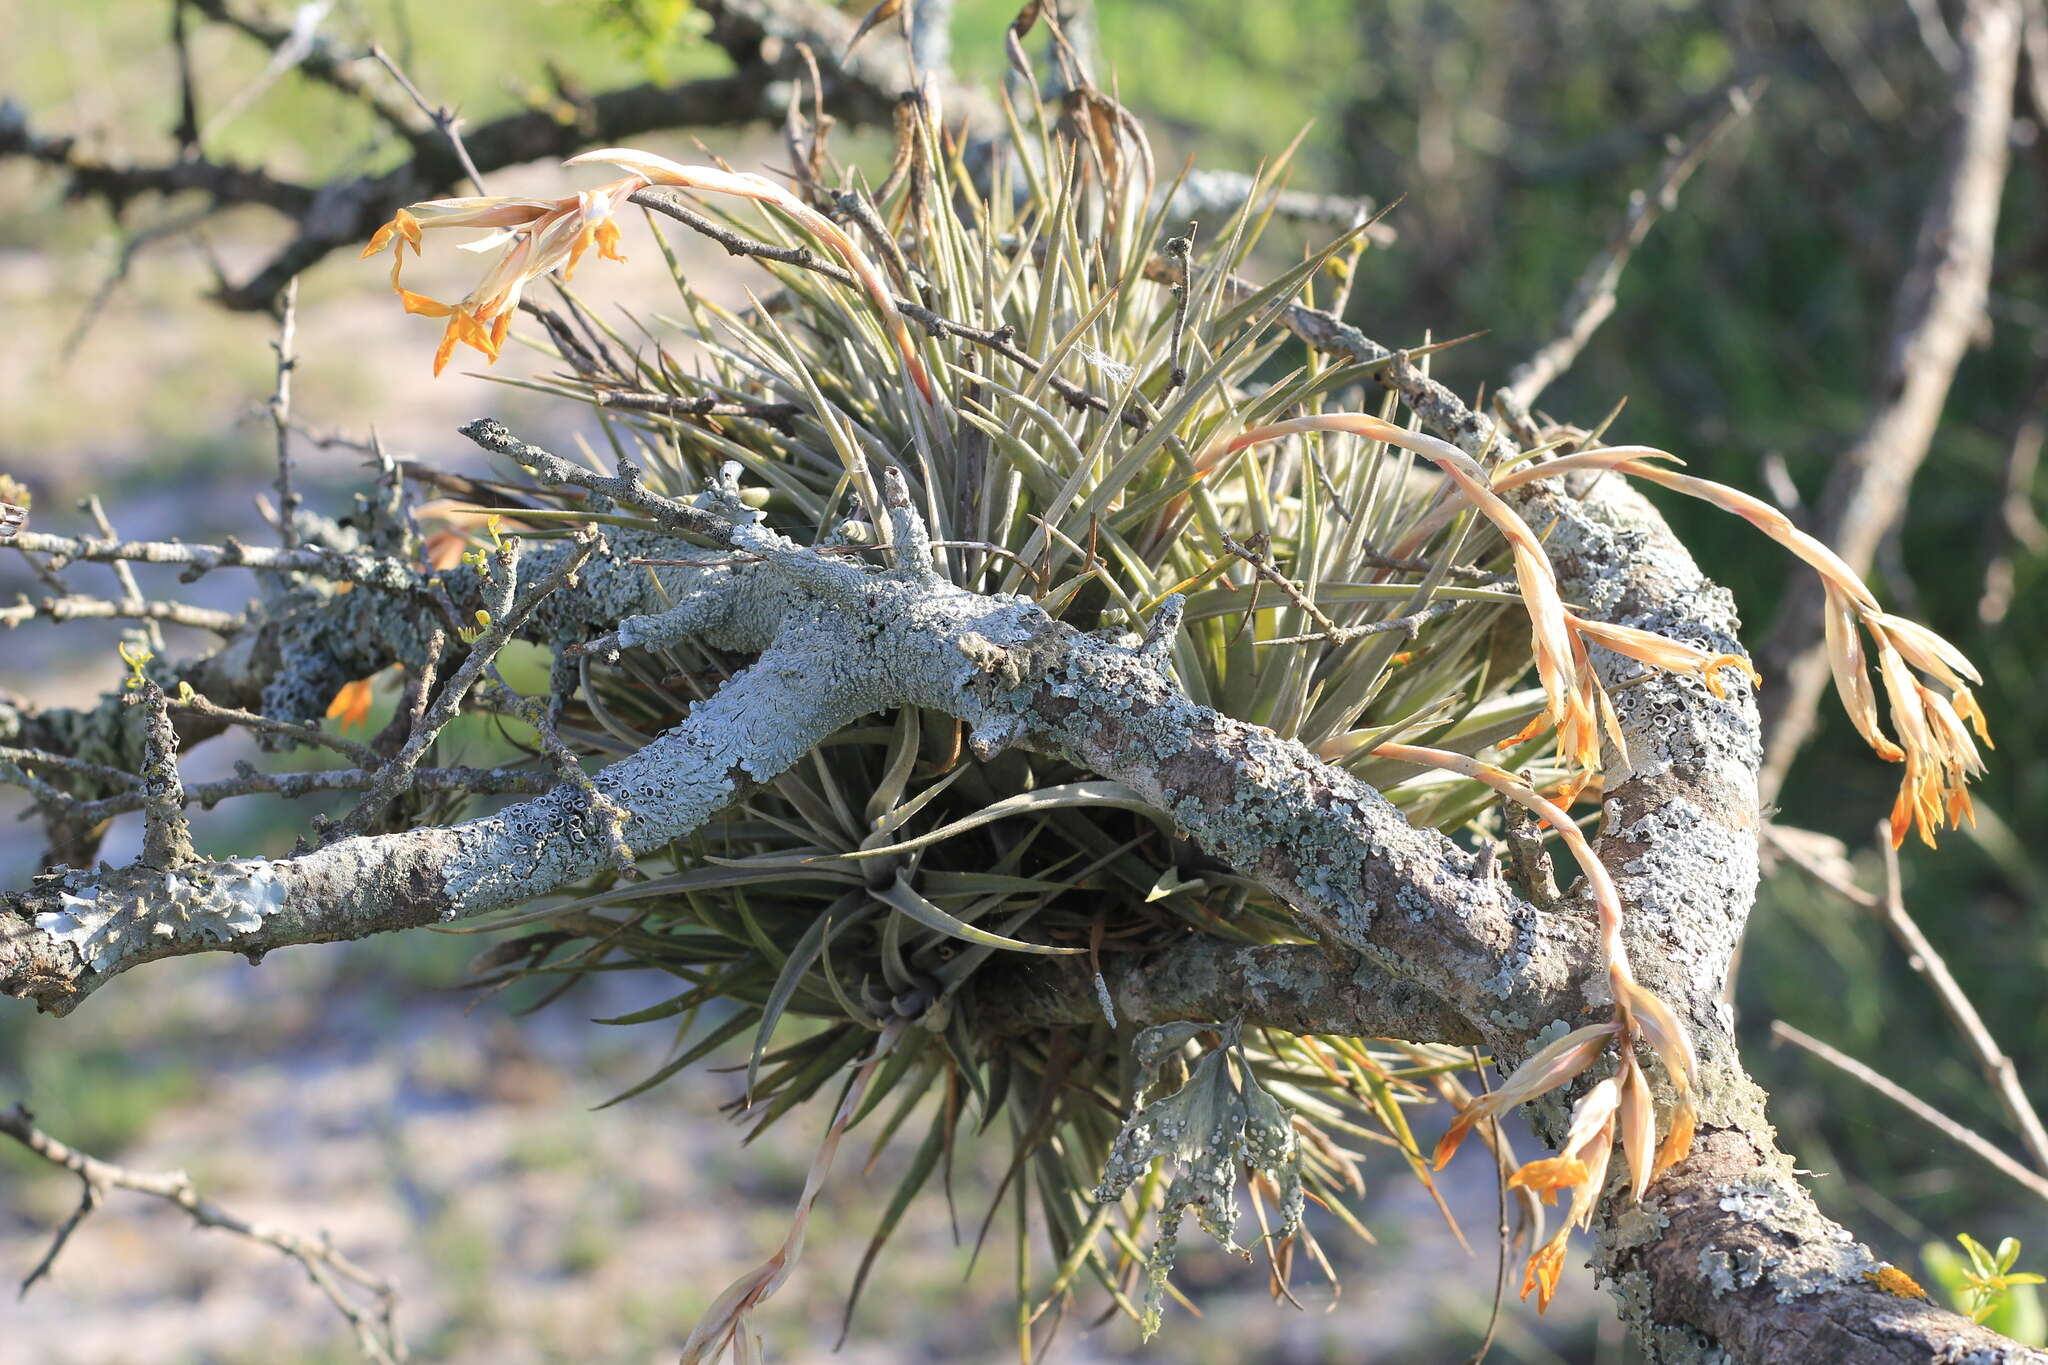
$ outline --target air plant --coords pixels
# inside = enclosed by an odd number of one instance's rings
[[[1967,813],[1971,668],[1938,637],[1885,614],[1855,576],[1755,499],[1668,471],[1656,452],[1596,450],[1504,472],[1359,406],[1374,369],[1293,345],[1279,319],[1364,250],[1362,230],[1344,234],[1242,296],[1221,287],[1260,248],[1276,166],[1171,278],[1151,267],[1169,234],[1142,131],[1111,99],[1083,84],[1059,106],[1010,107],[1013,137],[979,178],[928,106],[911,105],[888,178],[873,192],[814,143],[796,185],[620,148],[588,154],[628,176],[560,199],[443,200],[401,211],[369,245],[394,250],[392,281],[409,311],[448,319],[435,368],[463,343],[495,361],[520,309],[542,326],[552,372],[505,381],[589,405],[615,459],[664,492],[692,495],[735,465],[775,529],[848,556],[890,553],[880,471],[901,465],[951,581],[976,591],[1026,592],[1058,620],[1123,635],[1178,593],[1186,598],[1170,664],[1190,697],[1299,741],[1375,785],[1418,823],[1485,838],[1503,797],[1536,811],[1584,868],[1599,921],[1615,1016],[1557,1040],[1456,1116],[1438,1161],[1476,1128],[1528,1195],[1573,1191],[1569,1218],[1531,1257],[1528,1282],[1549,1300],[1570,1224],[1589,1220],[1618,1141],[1635,1197],[1690,1143],[1694,1058],[1682,1025],[1629,972],[1618,897],[1567,809],[1618,734],[1589,647],[1696,677],[1717,695],[1745,660],[1582,617],[1562,599],[1537,536],[1503,495],[1531,480],[1596,465],[1711,497],[1762,526],[1827,575],[1843,698],[1879,751],[1908,761],[1908,818]],[[573,981],[617,965],[653,965],[680,983],[667,1002],[610,1022],[670,1025],[678,1050],[619,1101],[717,1054],[739,1057],[753,1133],[821,1095],[836,1111],[803,1210],[843,1136],[861,1126],[915,1154],[863,1261],[854,1296],[907,1204],[975,1131],[1002,1126],[1013,1151],[977,1241],[1020,1190],[1011,1235],[1050,1254],[1019,1285],[1018,1338],[1027,1355],[1085,1280],[1150,1330],[1157,1323],[1183,1208],[1233,1247],[1240,1177],[1263,1224],[1280,1294],[1298,1252],[1330,1271],[1300,1208],[1313,1201],[1359,1232],[1360,1141],[1382,1144],[1425,1185],[1431,1168],[1409,1118],[1471,1054],[1210,1022],[1148,1032],[1139,1092],[1158,1081],[1162,1097],[1121,1123],[1131,1076],[1102,965],[1200,936],[1242,945],[1302,941],[1300,925],[1270,893],[1195,849],[1130,791],[1043,754],[976,755],[953,719],[911,709],[863,722],[687,840],[634,853],[644,879],[606,878],[480,927],[524,936],[490,954],[492,980]],[[651,651],[577,653],[558,733],[585,753],[628,753],[673,722],[734,663],[687,638]],[[613,320],[566,288],[585,250],[616,258],[627,207],[637,206],[673,270],[676,300]],[[429,228],[488,228],[484,281],[453,305],[405,290],[398,267]],[[1580,1096],[1560,1155],[1519,1165],[1490,1119],[1582,1075],[1612,1053],[1617,1067]],[[743,313],[704,298],[674,264],[674,219],[753,259],[767,287]],[[752,1350],[746,1318],[789,1273],[803,1214],[784,1251],[730,1291],[690,1340],[692,1353]],[[565,501],[513,476],[504,506],[473,508],[549,534]],[[1871,631],[1903,751],[1880,734],[1854,625]],[[1057,968],[1087,986],[1057,1011],[1031,1008],[1033,972]],[[1662,1142],[1638,1042],[1659,1060],[1668,1106]],[[1150,1209],[1163,1211],[1158,1247],[1137,1241]],[[1185,1163],[1171,1182],[1149,1168],[1159,1154]],[[538,304],[532,286],[558,274],[560,297]],[[1909,675],[1909,663],[1950,689],[1940,698]]]

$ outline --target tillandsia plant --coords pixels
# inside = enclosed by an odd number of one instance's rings
[[[1506,499],[1514,489],[1588,468],[1615,469],[1709,499],[1748,518],[1824,573],[1835,612],[1873,634],[1903,751],[1879,731],[1855,627],[1830,634],[1844,701],[1879,753],[1908,764],[1894,832],[1962,818],[1978,756],[1957,715],[1976,721],[1969,662],[1926,629],[1885,614],[1855,574],[1766,503],[1665,469],[1666,451],[1609,447],[1503,468],[1374,413],[1323,411],[1366,383],[1368,367],[1308,361],[1270,383],[1287,303],[1345,269],[1358,235],[1328,244],[1274,286],[1226,307],[1215,284],[1257,246],[1256,198],[1224,230],[1212,270],[1148,279],[1159,221],[1142,133],[1127,119],[1075,119],[1037,141],[1026,188],[976,187],[928,111],[911,125],[884,193],[811,191],[859,228],[893,273],[802,194],[756,176],[615,148],[572,159],[617,165],[628,177],[554,201],[481,198],[415,204],[376,234],[407,310],[450,318],[435,370],[461,340],[496,361],[512,312],[533,280],[570,272],[589,243],[617,260],[619,208],[633,201],[727,240],[750,231],[793,305],[735,315],[711,308],[677,275],[689,321],[623,337],[574,304],[584,335],[606,332],[602,356],[574,342],[555,388],[649,416],[614,436],[662,493],[753,475],[772,490],[767,512],[809,543],[849,553],[892,551],[875,468],[912,451],[904,483],[951,583],[1032,596],[1051,616],[1118,633],[1142,621],[1190,694],[1365,771],[1415,819],[1456,831],[1489,819],[1488,789],[1534,812],[1578,861],[1599,919],[1615,1019],[1574,1030],[1533,1054],[1496,1092],[1461,1109],[1435,1154],[1441,1167],[1473,1126],[1566,1084],[1608,1055],[1617,1067],[1577,1100],[1561,1154],[1513,1168],[1508,1185],[1542,1195],[1576,1189],[1567,1223],[1531,1252],[1523,1293],[1554,1294],[1570,1225],[1587,1225],[1618,1142],[1634,1198],[1691,1146],[1696,1065],[1684,1025],[1630,974],[1614,885],[1566,808],[1601,773],[1603,742],[1627,748],[1589,649],[1695,677],[1718,698],[1723,668],[1760,683],[1746,659],[1569,611],[1538,535]],[[903,709],[889,727],[854,732],[803,780],[777,780],[786,808],[721,823],[698,849],[704,868],[583,898],[584,936],[705,979],[657,1013],[685,1015],[720,997],[748,1005],[662,1074],[750,1031],[749,1093],[769,1122],[848,1067],[874,1068],[871,1028],[889,992],[925,1035],[893,1056],[867,1107],[902,1092],[884,1139],[921,1096],[946,1097],[890,1218],[951,1152],[964,1096],[1013,1114],[1014,1164],[1062,1163],[1041,1189],[1062,1291],[1085,1266],[1121,1300],[1131,1241],[1078,1201],[1114,1130],[1098,1200],[1160,1210],[1142,1324],[1156,1330],[1183,1209],[1233,1247],[1240,1179],[1277,1206],[1275,1278],[1302,1229],[1303,1187],[1328,1208],[1357,1186],[1350,1159],[1304,1165],[1296,1128],[1326,1155],[1346,1132],[1375,1131],[1417,1157],[1400,1109],[1422,1097],[1415,1074],[1458,1061],[1378,1057],[1347,1039],[1246,1040],[1239,1025],[1173,1025],[1141,1035],[1141,1093],[1161,1064],[1160,1047],[1213,1039],[1180,1088],[1112,1131],[1097,1100],[1120,1094],[1114,1003],[1058,1040],[990,1054],[967,988],[1010,955],[1128,951],[1190,927],[1268,943],[1292,934],[1285,910],[1221,867],[1183,866],[1156,814],[1078,769],[1026,763]],[[404,246],[439,226],[496,228],[467,248],[495,254],[482,285],[454,306],[423,299],[398,283]],[[591,715],[614,734],[660,728],[649,691],[599,667],[588,675]],[[788,403],[787,435],[688,426],[690,403],[725,402],[735,416],[771,395]],[[655,190],[768,205],[766,223],[709,223]],[[694,1349],[739,1339],[752,1292],[722,1306]],[[835,1020],[798,1045],[771,1052],[778,1023],[805,1012]],[[1660,1061],[1670,1100],[1662,1139],[1638,1044]],[[852,279],[820,287],[812,245],[824,247]],[[1520,617],[1540,691],[1519,689]],[[1090,381],[1047,391],[1067,355]],[[1162,1155],[1185,1169],[1131,1193]],[[648,641],[640,626],[584,656]],[[683,343],[704,359],[694,376],[670,354]],[[1911,676],[1906,658],[1951,691],[1943,698]],[[1186,264],[1193,244],[1179,237],[1163,253]],[[1037,1080],[1012,1099],[1019,1061]]]
[[[392,464],[351,525],[284,552],[163,546],[160,562],[259,567],[297,594],[275,672],[250,707],[179,689],[163,661],[137,663],[136,705],[154,718],[141,771],[9,750],[7,760],[72,825],[140,808],[160,834],[137,869],[55,873],[24,913],[45,938],[5,965],[10,988],[60,1009],[135,962],[222,942],[241,951],[438,920],[494,936],[478,980],[570,986],[592,972],[653,966],[679,983],[670,1000],[609,1022],[672,1028],[677,1050],[622,1101],[730,1047],[745,1059],[740,1115],[756,1133],[813,1100],[833,1114],[787,1240],[698,1323],[683,1358],[757,1355],[753,1317],[797,1264],[812,1204],[849,1132],[913,1150],[852,1285],[855,1299],[908,1204],[985,1131],[1007,1134],[1011,1157],[975,1237],[1006,1223],[1019,1248],[1018,1345],[1027,1359],[1090,1283],[1149,1333],[1160,1324],[1184,1213],[1234,1250],[1247,1201],[1281,1296],[1303,1262],[1335,1276],[1307,1207],[1360,1234],[1367,1148],[1424,1183],[1475,1132],[1500,1166],[1539,1306],[1555,1293],[1570,1231],[1607,1205],[1651,1200],[1707,1130],[1734,1132],[1732,1045],[1674,969],[1645,984],[1620,861],[1580,829],[1649,841],[1663,816],[1609,790],[1711,762],[1646,749],[1653,712],[1739,735],[1757,676],[1721,624],[1688,626],[1675,605],[1588,568],[1615,552],[1584,485],[1626,476],[1708,499],[1750,520],[1824,575],[1841,698],[1878,753],[1906,765],[1894,837],[1968,818],[1977,673],[1944,640],[1891,614],[1845,564],[1755,498],[1672,471],[1673,456],[1566,427],[1521,450],[1427,375],[1431,345],[1390,353],[1339,323],[1364,223],[1253,285],[1278,165],[1223,223],[1172,223],[1142,128],[1109,96],[1079,79],[1060,98],[1007,107],[1009,138],[969,148],[927,91],[902,103],[891,168],[874,188],[795,123],[789,182],[617,147],[576,157],[626,174],[555,198],[440,199],[402,209],[372,240],[407,311],[445,320],[435,371],[462,345],[498,362],[526,317],[542,365],[504,381],[589,406],[609,449],[571,462],[485,419],[463,430],[506,467],[490,480]],[[173,716],[348,753],[362,802],[302,855],[183,874]],[[670,264],[676,293],[622,315],[569,292],[579,262],[622,257],[631,215]],[[465,704],[530,733],[533,762],[484,771],[434,766],[435,738]],[[400,266],[445,227],[482,230],[483,280],[453,304],[408,289]],[[761,273],[744,311],[707,299],[676,263],[674,233],[702,233]],[[367,716],[370,678],[398,663],[407,698],[381,748],[318,728]],[[547,696],[519,696],[494,661],[514,639],[552,649]],[[1558,1153],[1519,1161],[1498,1120],[1525,1104]],[[458,823],[437,803],[542,789],[538,797]],[[1467,1087],[1482,1042],[1513,1067],[1484,1095]],[[1872,638],[1897,742],[1881,729],[1859,629]],[[1449,1126],[1432,1155],[1416,1137],[1415,1114],[1438,1102]],[[1569,896],[1548,887],[1552,842],[1584,873]],[[1524,902],[1486,861],[1508,837]],[[408,478],[447,495],[429,511],[410,504]],[[42,775],[109,788],[83,799]]]

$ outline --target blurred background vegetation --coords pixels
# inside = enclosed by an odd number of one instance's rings
[[[1626,400],[1608,439],[1664,445],[1699,473],[1781,499],[1811,497],[1872,408],[1894,293],[1941,153],[1948,82],[1935,0],[1848,6],[1830,0],[1098,0],[1099,58],[1168,165],[1251,170],[1306,128],[1291,183],[1300,188],[1404,199],[1389,221],[1399,234],[1363,260],[1351,316],[1393,346],[1485,330],[1437,359],[1435,373],[1468,394],[1493,386],[1551,330],[1579,270],[1614,230],[1666,150],[1728,82],[1763,74],[1770,80],[1757,111],[1712,156],[1634,258],[1615,315],[1539,406],[1588,426]],[[1985,672],[1982,695],[2000,749],[1977,792],[1982,825],[1903,859],[1907,905],[2048,1105],[2048,573],[2030,464],[2010,470],[2048,391],[2048,142],[2026,99],[2016,124],[1990,307],[1901,526],[1872,577],[1894,606],[1955,639]],[[103,291],[118,256],[117,226],[100,204],[65,202],[56,177],[0,162],[0,469],[27,481],[45,530],[75,529],[71,502],[96,490],[125,532],[195,536],[260,527],[248,497],[269,475],[268,431],[245,420],[271,386],[270,323],[204,299],[210,254],[243,274],[273,242],[274,224],[228,215],[139,256],[123,281]],[[1970,1126],[2005,1139],[2002,1114],[1931,997],[1876,921],[1792,870],[1773,871],[1753,923],[1735,1000],[1757,1077],[1828,1211],[1872,1238],[1881,1254],[1917,1268],[1920,1245],[1966,1232],[2048,1253],[2048,1210],[1845,1077],[1767,1043],[1779,1017],[1871,1063]],[[266,1075],[290,1086],[328,1073],[277,1065],[255,1041],[220,1047],[286,990],[212,964],[154,967],[62,1027],[0,1009],[0,1090],[25,1089],[55,1131],[119,1156],[178,1115]],[[327,32],[378,38],[434,97],[474,120],[585,89],[726,70],[686,0],[506,0],[465,6],[376,0],[334,6]],[[1161,1360],[1443,1359],[1471,1350],[1490,1293],[1491,1260],[1465,1261],[1428,1211],[1391,1195],[1384,1243],[1353,1270],[1354,1299],[1309,1331],[1259,1324],[1291,1310],[1208,1297],[1229,1327],[1229,1348],[1183,1319],[1150,1349]],[[523,396],[454,376],[430,385],[424,324],[408,325],[390,304],[381,273],[336,256],[309,273],[302,296],[300,411],[314,424],[362,430],[456,464],[453,424],[487,407],[516,416]],[[0,1],[0,92],[30,111],[39,129],[87,134],[111,152],[163,146],[175,110],[166,6],[161,0]],[[469,946],[421,937],[302,954],[291,980],[347,1000],[350,1028],[386,1029],[410,1052],[448,1051],[477,1085],[468,1103],[499,1104],[479,1057],[510,1047],[559,1070],[568,1096],[602,1099],[600,1076],[632,1035],[568,1028],[509,1044],[502,1001],[465,1014],[441,996]],[[357,106],[288,77],[267,87],[208,146],[309,179],[394,160],[383,132]],[[911,1295],[872,1295],[853,1356],[884,1342],[934,1359],[1002,1358],[994,1295],[958,1298],[952,1253],[898,1246],[880,1273],[908,1278]],[[1889,809],[1896,771],[1873,761],[1829,701],[1824,724],[1781,796],[1780,819],[1843,839],[1876,885],[1871,827]],[[441,1281],[436,1358],[548,1359],[556,1347],[505,1325],[449,1287],[466,1255],[486,1301],[512,1234],[493,1222],[479,1248],[433,1247],[420,1276]],[[1708,571],[1736,594],[1755,639],[1771,619],[1787,565],[1738,522],[1676,499],[1660,501]],[[0,682],[46,700],[111,686],[111,630],[23,628]],[[1511,1308],[1496,1359],[1626,1359],[1589,1291],[1554,1308],[1548,1322]],[[525,1111],[520,1142],[556,1144],[576,1180],[575,1208],[646,1168],[592,1135],[612,1116]],[[717,1078],[679,1083],[621,1122],[653,1144],[694,1126],[682,1146],[743,1161],[729,1133],[712,1129]],[[29,1168],[0,1153],[0,1244],[25,1271],[34,1235],[69,1195],[14,1192]],[[955,69],[994,82],[1013,5],[960,0]],[[208,87],[230,93],[262,76],[265,54],[236,35],[201,29],[194,56]],[[688,1314],[658,1294],[617,1309],[648,1332],[608,1338],[598,1358],[645,1358]],[[736,1186],[697,1167],[660,1186],[679,1205],[755,1193],[769,1212],[787,1205],[787,1182]],[[556,1281],[605,1283],[625,1238],[590,1223]],[[287,845],[305,810],[212,829],[220,846]],[[354,455],[311,455],[315,507],[355,481]],[[287,1294],[271,1306],[313,1320],[282,1357],[311,1358],[303,1340],[339,1342],[319,1308]],[[49,1359],[237,1359],[200,1333],[158,1352]],[[1115,1358],[1131,1348],[1125,1328],[1065,1341],[1069,1359]],[[746,169],[779,164],[768,138],[721,139],[715,148]],[[836,1261],[806,1265],[821,1323],[846,1281]],[[185,206],[139,201],[123,217],[129,231],[174,219]],[[213,1255],[152,1224],[152,1256]],[[85,1291],[74,1278],[38,1290],[47,1317]],[[28,825],[5,849],[16,880],[34,860]],[[253,1142],[240,1162],[296,1162],[308,1154]],[[162,1019],[153,1048],[117,1043],[138,1020]],[[401,1114],[437,1104],[408,1089],[380,1095]],[[692,1234],[642,1210],[655,1244]],[[2009,556],[2011,589],[1987,594],[1987,568]],[[596,296],[630,299],[634,276],[602,278]],[[949,1336],[933,1325],[983,1311],[991,1320]],[[532,409],[532,426],[560,430],[569,413]],[[1470,1206],[1482,1242],[1491,1193]],[[836,1206],[858,1220],[862,1188]]]

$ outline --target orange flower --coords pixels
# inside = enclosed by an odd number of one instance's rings
[[[495,362],[524,287],[534,279],[558,270],[567,278],[586,251],[595,247],[600,258],[623,262],[615,213],[633,193],[655,184],[747,198],[772,205],[823,241],[860,281],[882,313],[908,373],[928,402],[935,397],[931,379],[884,277],[847,232],[797,196],[764,177],[705,166],[689,166],[630,148],[607,148],[570,158],[567,165],[606,161],[629,173],[625,178],[560,199],[477,197],[428,201],[401,209],[374,234],[363,256],[393,247],[392,285],[409,312],[449,320],[434,361],[437,376],[458,344],[468,345]],[[497,229],[464,249],[499,253],[484,278],[460,303],[449,304],[405,290],[399,280],[405,245],[419,255],[423,230],[443,227],[481,227]]]
[[[338,720],[340,729],[344,732],[367,725],[373,699],[372,692],[373,676],[346,683],[338,690],[325,713],[327,718]]]
[[[1597,1081],[1574,1106],[1570,1126],[1559,1157],[1531,1163],[1517,1170],[1509,1179],[1509,1187],[1540,1190],[1546,1203],[1554,1203],[1557,1189],[1572,1189],[1570,1209],[1553,1236],[1530,1256],[1520,1297],[1526,1299],[1532,1290],[1538,1293],[1539,1312],[1544,1311],[1553,1296],[1562,1270],[1564,1249],[1572,1226],[1588,1226],[1605,1182],[1629,1076],[1635,1067],[1632,1059],[1625,1059],[1623,1074]]]
[[[1567,612],[1567,623],[1575,633],[1607,648],[1657,668],[1698,677],[1716,698],[1725,698],[1726,692],[1719,676],[1721,668],[1734,668],[1742,671],[1754,685],[1761,685],[1761,677],[1747,659],[1733,654],[1712,655],[1697,647],[1637,628],[1587,619]]]
[[[1442,1169],[1456,1152],[1467,1132],[1481,1121],[1501,1117],[1513,1109],[1565,1084],[1592,1064],[1619,1032],[1618,1024],[1612,1022],[1583,1027],[1563,1035],[1527,1058],[1500,1086],[1461,1109],[1435,1149],[1433,1156],[1435,1167]]]
[[[1588,1170],[1578,1158],[1561,1156],[1532,1161],[1517,1169],[1509,1178],[1508,1188],[1526,1188],[1538,1194],[1546,1205],[1555,1205],[1557,1190],[1577,1187],[1588,1180]]]
[[[617,260],[618,229],[612,218],[620,204],[647,182],[634,177],[558,200],[489,196],[426,201],[398,210],[391,221],[378,229],[363,253],[366,258],[390,246],[394,253],[391,282],[408,313],[449,320],[435,357],[434,372],[440,374],[457,344],[468,345],[495,362],[524,288],[533,280],[559,269],[566,277],[584,251],[594,243],[601,257]],[[420,255],[424,230],[440,228],[486,228],[495,230],[463,246],[466,250],[498,253],[481,282],[461,301],[452,305],[405,289],[399,279],[406,245]]]

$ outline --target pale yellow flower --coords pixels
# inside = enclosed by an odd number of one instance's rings
[[[486,196],[428,201],[399,209],[390,222],[379,228],[362,254],[366,257],[390,247],[394,254],[391,282],[408,312],[448,320],[433,366],[438,376],[458,344],[468,345],[495,362],[524,289],[536,278],[558,271],[567,279],[585,253],[593,248],[602,259],[621,261],[616,214],[633,193],[655,184],[746,198],[774,206],[827,245],[856,277],[882,313],[908,373],[928,402],[934,395],[931,379],[885,279],[847,232],[797,196],[764,177],[705,166],[689,166],[634,149],[609,148],[572,157],[565,165],[606,161],[629,173],[625,178],[558,199]],[[493,229],[464,248],[493,255],[482,281],[460,302],[448,303],[405,289],[399,280],[406,246],[419,256],[425,230],[456,227]]]

